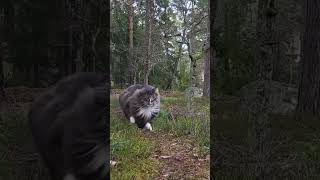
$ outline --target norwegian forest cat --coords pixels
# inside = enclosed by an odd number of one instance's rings
[[[157,116],[160,111],[160,95],[158,89],[149,85],[143,85],[137,84],[129,87],[119,96],[119,100],[120,106],[123,112],[126,117],[131,123],[135,123],[139,128],[147,129],[152,131],[151,121]]]
[[[50,88],[35,100],[28,114],[29,124],[34,140],[37,149],[49,171],[53,180],[106,180],[109,176],[109,144],[107,136],[108,131],[107,114],[106,108],[107,106],[107,78],[106,74],[88,73],[78,73],[70,76],[60,81],[54,86]]]

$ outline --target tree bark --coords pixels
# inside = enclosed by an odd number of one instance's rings
[[[204,81],[203,92],[203,96],[208,97],[210,96],[210,65],[211,67],[210,63],[214,61],[214,51],[215,51],[213,46],[214,42],[213,41],[211,45],[211,42],[209,42],[215,40],[210,38],[213,37],[213,34],[209,33],[213,31],[213,26],[216,16],[217,4],[217,0],[213,1],[214,2],[209,1],[209,11],[208,9],[210,19],[208,19],[207,26],[207,42],[204,48],[205,48],[205,52],[206,56],[205,55],[204,73]]]
[[[5,99],[5,95],[4,86],[5,88],[4,82],[5,84],[4,79],[3,64],[5,54],[4,53],[4,46],[3,48],[4,43],[1,43],[0,46],[0,99],[1,101],[4,97]]]
[[[33,72],[34,76],[34,87],[38,88],[40,83],[39,74],[39,65],[40,64],[36,63],[32,66],[34,66],[34,74]]]
[[[209,97],[210,95],[210,57],[209,46],[209,42],[207,42],[207,43],[204,48],[206,49],[204,51],[205,55],[204,72],[204,77],[203,92],[203,96],[205,97]]]
[[[248,138],[252,155],[255,160],[255,173],[256,179],[269,179],[271,170],[270,163],[271,145],[270,122],[269,118],[270,108],[270,93],[272,76],[274,52],[276,46],[275,39],[275,20],[277,13],[274,2],[274,0],[270,0],[266,1],[259,1],[258,6],[258,16],[256,30],[257,35],[256,52],[255,58],[258,65],[258,80],[255,87],[255,98],[250,102],[250,106],[248,108],[249,121]]]
[[[148,80],[150,72],[151,64],[151,59],[150,59],[152,51],[151,49],[152,45],[152,32],[153,20],[153,16],[154,0],[146,0],[146,13],[145,28],[145,32],[144,45],[145,49],[144,60],[144,83],[147,84],[149,83],[149,80]]]
[[[0,15],[0,97],[1,99],[1,95],[4,99],[6,97],[4,88],[5,88],[4,66],[3,62],[8,58],[9,52],[9,46],[12,40],[13,23],[14,11],[13,5],[11,1],[5,1],[1,3],[0,9],[3,10]]]
[[[305,14],[305,28],[302,49],[302,65],[300,82],[298,100],[297,111],[299,112],[310,113],[319,117],[320,113],[320,62],[320,25],[320,1],[316,0],[305,0],[304,12]]]
[[[191,77],[190,78],[190,82],[189,86],[192,87],[198,87],[197,84],[198,81],[197,77],[198,73],[196,72],[197,68],[197,60],[194,56],[194,48],[195,38],[193,33],[193,29],[191,28],[189,33],[187,35],[188,40],[187,41],[187,47],[190,60],[190,73]],[[194,16],[194,3],[192,3],[191,10],[191,12],[189,16],[192,17]]]
[[[135,75],[135,67],[134,63],[133,48],[133,0],[128,0],[128,65],[129,63],[128,72],[128,80],[129,84],[133,84],[134,83]]]

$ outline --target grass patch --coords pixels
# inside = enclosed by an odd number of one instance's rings
[[[111,168],[111,178],[114,179],[151,179],[155,176],[157,172],[157,168],[158,164],[151,156],[154,151],[155,143],[143,136],[143,132],[139,129],[131,125],[118,117],[114,111],[111,111],[110,128],[111,152],[111,156],[114,161],[120,162],[116,166]],[[115,109],[117,101],[115,99],[111,99],[111,108]]]
[[[154,141],[145,137],[142,131],[135,126],[131,125],[123,119],[123,118],[117,111],[119,106],[117,98],[111,97],[110,100],[111,117],[110,121],[111,127],[111,153],[112,159],[120,163],[111,169],[111,179],[153,179],[158,172],[158,169],[161,165],[151,157],[155,150],[155,146]],[[188,113],[187,108],[187,99],[182,95],[178,96],[161,97],[161,110],[159,116],[154,121],[153,126],[156,133],[167,133],[175,135],[177,137],[186,137],[194,142],[197,147],[198,147],[200,155],[208,155],[210,147],[209,124],[209,99],[195,98],[193,103],[193,112],[202,112],[205,116],[195,116],[194,118],[182,115],[177,115],[174,123],[170,117],[171,108],[177,108],[181,114]]]
[[[189,113],[187,107],[187,98],[183,97],[176,97],[162,98],[161,105],[162,106],[161,111],[157,119],[155,120],[154,125],[156,131],[167,132],[173,134],[177,136],[187,136],[192,139],[196,143],[199,148],[201,155],[205,155],[209,153],[210,147],[210,120],[209,116],[210,112],[209,103],[209,98],[194,98],[192,109],[193,112],[198,115],[192,115],[193,113]],[[171,115],[175,113],[179,113],[174,117]],[[177,109],[171,109],[174,105]]]
[[[169,115],[167,111],[163,110],[162,111],[157,119],[154,123],[155,131],[158,132],[169,133],[174,135],[178,137],[186,136],[190,139],[194,141],[198,147],[200,151],[200,155],[205,155],[209,153],[210,147],[210,135],[209,117],[205,118],[194,117],[194,119],[186,117],[180,117],[176,118],[174,123],[169,117]]]

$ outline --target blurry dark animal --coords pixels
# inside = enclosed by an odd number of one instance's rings
[[[77,73],[66,78],[60,81],[36,99],[31,108],[28,115],[29,123],[36,147],[49,171],[53,180],[106,180],[109,176],[109,144],[107,136],[108,131],[107,114],[106,107],[108,106],[107,101],[107,75],[95,73]]]
[[[129,87],[119,96],[119,100],[120,106],[127,119],[132,123],[135,123],[139,128],[143,128],[152,131],[151,122],[155,116],[157,116],[160,111],[160,95],[158,89],[149,85],[143,85],[137,84]]]

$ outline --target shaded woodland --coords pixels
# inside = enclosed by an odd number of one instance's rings
[[[213,28],[215,55],[214,62],[214,79],[211,85],[213,89],[213,118],[212,157],[211,170],[216,178],[229,178],[242,177],[246,179],[280,179],[294,177],[301,179],[307,179],[319,176],[319,165],[318,161],[319,155],[319,93],[319,28],[320,4],[315,0],[298,1],[294,0],[243,1],[235,0],[217,0],[216,15]]]
[[[191,177],[208,178],[209,174],[209,99],[209,74],[208,43],[209,33],[208,8],[206,0],[175,0],[147,1],[135,0],[121,1],[117,0],[107,1],[103,0],[99,1],[66,0],[50,1],[31,0],[24,1],[6,0],[0,2],[0,14],[1,70],[0,85],[1,89],[0,114],[0,179],[38,179],[45,180],[49,178],[47,171],[32,144],[32,139],[27,124],[26,114],[32,101],[45,89],[56,83],[59,79],[79,71],[106,72],[111,71],[110,75],[112,88],[110,120],[111,151],[112,158],[119,163],[111,172],[115,179],[147,177],[169,177],[181,178],[187,175]],[[162,97],[162,111],[155,126],[156,134],[146,134],[121,121],[121,115],[117,111],[117,91],[121,91],[126,87],[135,83],[145,83],[159,87]],[[160,166],[164,163],[171,165],[168,169]],[[175,143],[170,151],[159,151],[168,150],[167,146]],[[138,166],[131,162],[139,162]],[[193,166],[188,165],[193,162]],[[110,1],[110,10],[108,5]]]
[[[109,1],[105,0],[86,1],[80,0],[59,0],[55,1],[43,0],[28,0],[24,1],[12,0],[1,0],[0,3],[0,179],[34,180],[39,179],[44,180],[49,179],[47,170],[45,167],[33,145],[33,141],[31,136],[26,115],[34,99],[38,97],[41,92],[54,84],[60,79],[77,72],[108,72],[110,52],[109,47],[110,35],[109,37],[110,26],[109,22],[110,8]]]
[[[166,178],[170,170],[174,172],[180,168],[170,166],[169,170],[157,173],[159,167],[152,163],[156,160],[173,164],[183,158],[184,165],[195,162],[181,156],[175,161],[161,153],[153,154],[157,149],[163,150],[161,145],[166,145],[164,139],[169,138],[169,143],[181,142],[188,147],[191,141],[195,142],[195,161],[200,163],[205,171],[192,177],[208,177],[208,150],[212,150],[211,171],[216,178],[236,179],[240,177],[247,179],[281,179],[295,177],[302,179],[310,179],[320,176],[319,171],[320,148],[319,144],[320,132],[320,56],[320,4],[318,0],[169,0],[153,0],[149,1],[135,0],[112,0],[109,9],[106,1],[61,0],[57,1],[32,1],[2,0],[0,4],[0,96],[2,105],[0,113],[0,150],[0,167],[7,167],[0,175],[5,178],[13,174],[19,174],[30,179],[36,175],[44,180],[46,174],[30,147],[30,143],[23,137],[28,137],[25,127],[24,110],[40,90],[31,88],[44,88],[53,84],[60,78],[79,71],[99,71],[106,72],[109,67],[112,90],[111,115],[113,135],[112,155],[120,160],[124,149],[127,154],[142,155],[138,152],[148,152],[140,162],[147,167],[150,177],[157,175]],[[122,117],[117,112],[117,92],[135,83],[145,83],[159,87],[164,97],[164,108],[156,125],[158,136],[145,135],[118,121]],[[131,169],[125,175],[123,166],[118,166],[113,173],[119,177],[135,175],[141,178],[145,169]],[[208,141],[208,98],[211,94],[211,145]],[[191,171],[170,175],[177,177],[195,171]],[[182,151],[187,148],[180,146],[171,152]],[[194,155],[192,151],[184,154],[188,157]],[[199,112],[203,112],[205,117],[195,115]],[[122,133],[123,128],[129,129],[126,133]],[[20,167],[16,167],[17,162],[22,162]],[[135,150],[137,143],[141,149]],[[34,174],[29,169],[36,169]],[[134,147],[128,149],[122,147]]]
[[[109,29],[108,18],[109,12],[108,5],[109,1],[84,1],[80,0],[54,1],[25,1],[5,0],[0,2],[0,12],[1,16],[0,21],[1,61],[1,87],[19,86],[38,87],[46,87],[52,84],[62,77],[81,71],[101,71],[105,72],[108,65],[109,48],[108,47]]]
[[[209,179],[209,162],[210,158],[209,151],[210,147],[209,140],[210,125],[209,112],[210,78],[209,43],[209,15],[208,0],[112,0],[111,5],[111,61],[110,65],[111,71],[110,121],[111,160],[116,164],[111,167],[111,179]],[[161,99],[160,112],[152,122],[153,132],[138,129],[125,118],[119,107],[118,98],[121,93],[132,84],[149,84],[159,89]]]
[[[176,0],[146,1],[123,1],[113,0],[111,6],[112,6],[111,31],[111,50],[112,54],[111,69],[112,84],[114,88],[121,88],[126,87],[131,84],[140,83],[152,84],[164,90],[184,90],[189,87],[198,87],[202,92],[205,88],[204,95],[209,96],[209,75],[208,46],[209,42],[208,11],[207,0],[192,0],[188,1]]]

